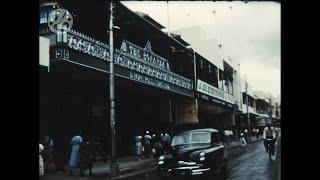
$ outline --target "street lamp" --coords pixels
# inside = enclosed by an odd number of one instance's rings
[[[111,177],[114,177],[119,175],[119,166],[116,162],[116,153],[115,124],[115,108],[114,83],[114,53],[113,30],[114,26],[113,25],[113,18],[114,20],[113,13],[113,7],[114,9],[113,1],[111,0],[110,3],[110,9],[109,28],[109,44],[110,50],[109,48],[110,60],[110,67],[109,84],[110,92],[109,90],[110,96],[110,120],[111,140],[111,144],[112,148],[111,152],[111,158],[110,171]]]

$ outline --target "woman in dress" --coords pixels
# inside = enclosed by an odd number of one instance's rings
[[[81,131],[77,131],[77,134],[71,139],[71,143],[72,147],[71,154],[69,162],[70,172],[69,170],[69,175],[72,176],[73,174],[73,169],[77,167],[79,167],[79,154],[80,146],[82,142],[83,141],[81,136],[79,135],[81,135]]]
[[[39,144],[39,176],[40,178],[38,179],[42,180],[44,176],[44,163],[42,155],[43,149],[44,151],[44,146],[41,144]]]

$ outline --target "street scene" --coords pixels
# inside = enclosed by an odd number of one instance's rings
[[[43,180],[128,179],[210,179],[233,180],[281,180],[281,107],[280,82],[280,2],[228,1],[215,2],[211,1],[133,1],[41,0],[39,10],[39,141],[39,178]]]

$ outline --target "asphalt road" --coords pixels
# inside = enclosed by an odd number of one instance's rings
[[[237,149],[233,150],[230,154],[230,158],[227,175],[225,176],[206,177],[205,179],[226,180],[273,180],[275,179],[278,166],[276,165],[279,163],[274,156],[272,162],[269,162],[268,155],[265,151],[263,141],[258,142],[250,145],[246,148]],[[157,175],[157,172],[153,172],[153,173],[142,176],[131,178],[131,180],[158,180],[162,179]],[[183,178],[183,180],[190,179],[204,179],[204,177],[200,177],[196,178]]]

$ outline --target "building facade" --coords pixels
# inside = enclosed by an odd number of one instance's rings
[[[221,130],[233,127],[246,127],[245,117],[247,101],[243,83],[240,77],[240,66],[229,57],[221,55],[213,49],[213,55],[197,51],[195,42],[190,49],[188,38],[184,33],[168,35],[162,31],[164,27],[144,13],[133,12],[117,1],[115,7],[115,22],[114,45],[116,116],[117,156],[125,156],[131,154],[133,150],[132,142],[135,135],[142,135],[146,130],[157,133],[165,129],[173,134],[183,130],[199,127],[209,127]],[[70,149],[69,142],[75,130],[82,129],[86,136],[104,139],[106,147],[110,147],[109,86],[109,37],[108,30],[109,4],[105,1],[84,1],[63,0],[42,3],[40,9],[40,23],[39,36],[40,40],[39,95],[40,104],[39,115],[41,137],[48,135],[54,137],[57,153],[65,163]],[[59,33],[52,32],[48,27],[48,21],[52,12],[59,8],[67,9],[73,17],[73,25],[70,31]],[[264,122],[258,120],[265,112],[268,103],[258,98],[249,89],[248,99],[251,127],[264,126]],[[280,112],[280,104],[274,106]],[[214,44],[215,49],[220,45]]]

